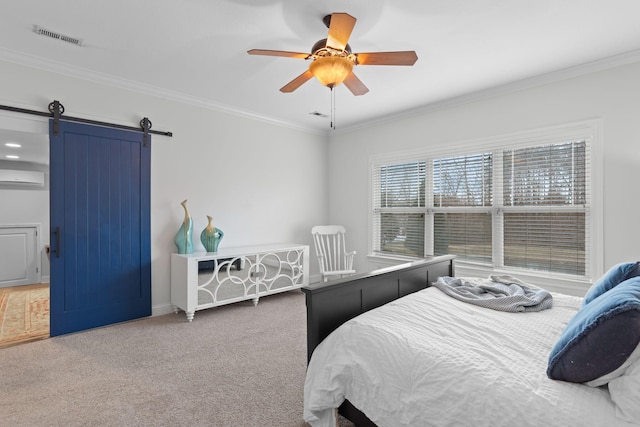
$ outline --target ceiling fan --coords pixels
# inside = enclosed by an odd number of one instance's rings
[[[411,66],[418,60],[415,51],[352,53],[348,41],[357,19],[346,13],[333,13],[323,18],[323,22],[328,28],[328,38],[317,41],[311,49],[311,53],[305,53],[275,50],[253,49],[247,52],[252,55],[277,56],[313,60],[307,70],[281,88],[280,91],[287,93],[294,91],[314,76],[324,85],[332,89],[342,83],[355,95],[362,95],[370,91],[352,71],[355,65],[394,65]]]

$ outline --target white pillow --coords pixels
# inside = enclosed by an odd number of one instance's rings
[[[632,423],[637,423],[640,418],[640,360],[636,360],[635,362],[628,366],[625,372],[620,376],[610,380],[608,385],[611,398],[616,406],[616,416],[625,421]]]
[[[638,345],[625,362],[618,368],[611,372],[593,380],[583,383],[586,385],[592,387],[599,387],[608,383],[615,378],[619,377],[625,373],[630,366],[640,360],[640,345]]]

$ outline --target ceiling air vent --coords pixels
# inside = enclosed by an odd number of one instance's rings
[[[37,34],[51,38],[60,40],[74,45],[81,46],[82,44],[82,39],[77,38],[58,33],[44,28],[34,24],[33,31]]]

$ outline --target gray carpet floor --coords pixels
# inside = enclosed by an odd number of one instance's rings
[[[302,417],[304,379],[306,367],[306,316],[304,296],[299,290],[262,298],[256,307],[249,301],[196,312],[193,323],[187,323],[183,313],[158,316],[7,348],[0,350],[0,424],[10,426],[280,426],[307,427]],[[343,420],[340,427],[353,425]]]

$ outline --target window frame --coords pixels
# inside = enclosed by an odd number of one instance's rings
[[[493,181],[502,180],[502,150],[508,150],[582,140],[588,141],[589,181],[587,185],[590,196],[588,230],[590,251],[586,256],[588,268],[584,276],[516,268],[494,265],[496,259],[503,260],[503,243],[492,245],[492,265],[488,266],[484,264],[461,260],[456,260],[456,274],[486,277],[490,274],[510,274],[540,286],[550,285],[559,291],[577,295],[583,294],[587,286],[603,273],[603,234],[602,133],[602,119],[593,119],[484,138],[452,143],[448,142],[403,152],[382,153],[371,156],[369,160],[368,259],[377,265],[389,265],[416,259],[412,257],[374,252],[374,198],[374,179],[376,167],[406,162],[426,161],[428,165],[433,159],[486,152],[494,152]],[[432,169],[428,166],[425,194],[426,205],[424,212],[430,214],[426,217],[433,221],[433,213],[441,209],[433,206],[433,182]],[[496,213],[503,208],[501,186],[497,190],[494,185],[493,206],[478,208]],[[493,215],[493,241],[503,237],[498,227],[502,227],[500,215]],[[425,235],[425,255],[433,246],[433,232],[427,231]],[[433,224],[425,224],[427,230],[433,230]],[[510,212],[518,207],[509,207]]]

